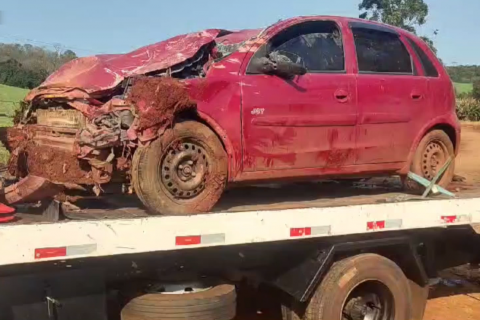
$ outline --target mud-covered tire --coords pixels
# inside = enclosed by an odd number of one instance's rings
[[[209,320],[213,319],[218,320],[230,320],[235,317],[236,309],[236,296],[235,287],[231,285],[219,285],[203,292],[183,294],[165,294],[155,293],[142,295],[133,299],[127,303],[121,312],[121,320],[138,320],[151,319],[174,320]]]
[[[439,158],[436,167],[437,172],[441,169],[449,157],[452,157],[452,162],[440,179],[438,180],[436,184],[444,188],[445,188],[451,183],[454,176],[455,166],[455,151],[453,143],[447,134],[441,130],[434,130],[427,133],[420,142],[417,147],[411,163],[410,171],[431,181],[435,175],[435,171],[432,171],[432,154],[443,154]],[[416,194],[421,194],[425,189],[423,186],[405,176],[402,179],[402,180],[405,191]]]
[[[157,215],[185,215],[202,213],[211,210],[223,193],[226,184],[228,166],[226,153],[220,140],[212,130],[203,124],[195,121],[183,121],[175,124],[173,128],[167,129],[162,136],[145,147],[138,148],[134,155],[132,165],[132,183],[137,196],[149,210],[149,213]],[[179,160],[183,169],[188,166],[189,170],[188,183],[188,188],[195,188],[186,190],[180,188],[186,186],[185,181],[181,180],[186,178],[184,171],[180,170],[180,166],[173,167]],[[191,172],[195,172],[197,165],[201,170],[201,175],[196,172],[193,178]]]
[[[407,279],[403,272],[393,261],[376,254],[362,254],[347,258],[334,263],[317,288],[309,302],[304,304],[291,301],[282,304],[282,312],[283,320],[341,320],[351,296],[362,284],[379,283],[390,292],[394,306],[391,317],[380,318],[387,320],[421,320],[421,318],[412,318],[423,313],[426,301],[426,291]],[[413,298],[424,299],[420,301],[413,301]],[[415,289],[414,293],[411,288],[412,284]]]

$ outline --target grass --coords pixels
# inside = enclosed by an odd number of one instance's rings
[[[473,89],[473,84],[471,83],[454,83],[456,89],[459,94],[464,93],[470,93]]]
[[[28,91],[27,89],[18,88],[4,85],[0,84],[0,127],[9,127],[13,125],[13,121],[14,110],[19,106],[18,102],[24,98]],[[1,143],[0,146],[0,164],[6,164],[9,158],[9,153]]]
[[[22,100],[29,91],[26,89],[18,88],[4,85],[0,84],[0,127],[12,126],[12,118],[14,114],[14,110],[18,107],[18,103]]]

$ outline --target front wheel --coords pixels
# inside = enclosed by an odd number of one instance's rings
[[[152,214],[169,215],[185,215],[205,212],[211,210],[219,199],[225,187],[227,178],[227,157],[219,138],[206,126],[194,120],[177,123],[172,129],[168,129],[162,136],[147,146],[136,150],[133,161],[132,176],[132,181],[136,194]]]
[[[436,184],[444,188],[446,188],[452,181],[455,169],[455,152],[453,144],[448,135],[443,130],[433,130],[425,135],[420,142],[415,152],[412,162],[410,171],[430,181],[434,178],[445,164],[450,157],[452,161],[450,165],[437,182]],[[410,192],[417,193],[422,193],[425,188],[407,177],[402,178],[406,190]]]

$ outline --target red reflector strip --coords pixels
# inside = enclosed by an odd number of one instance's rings
[[[310,227],[306,227],[304,228],[291,228],[290,231],[290,237],[296,237],[307,236],[311,235],[311,229]]]
[[[67,248],[65,247],[61,247],[57,248],[43,248],[35,249],[35,259],[42,259],[58,257],[63,257],[67,255]]]
[[[442,216],[441,218],[444,223],[455,223],[457,220],[457,216]]]
[[[175,239],[175,243],[177,246],[202,245],[216,244],[225,243],[226,234],[222,233],[218,233],[216,234],[207,234],[191,236],[177,236]]]
[[[178,245],[184,246],[185,245],[196,245],[201,244],[201,236],[177,236],[176,239],[175,244]]]
[[[367,222],[367,231],[378,230],[385,229],[385,221],[371,221]]]
[[[455,216],[441,216],[441,221],[446,224],[461,223],[471,223],[472,221],[472,216],[470,215],[457,215]]]

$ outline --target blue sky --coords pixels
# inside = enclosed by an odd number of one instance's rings
[[[0,5],[2,13],[2,23],[0,27],[0,42],[28,42],[52,47],[52,43],[58,43],[73,50],[80,55],[89,55],[99,53],[121,53],[180,34],[210,28],[238,29],[264,27],[280,19],[300,15],[312,15],[321,14],[351,16],[358,16],[358,0],[216,0],[179,0],[175,1],[159,0],[84,0],[80,1],[64,0],[4,0]],[[480,24],[478,20],[480,9],[480,0],[456,0],[454,6],[451,0],[426,0],[430,8],[428,22],[420,31],[426,35],[431,35],[435,29],[439,29],[439,33],[434,39],[439,51],[439,56],[448,64],[480,64]],[[472,35],[472,41],[467,39]]]

